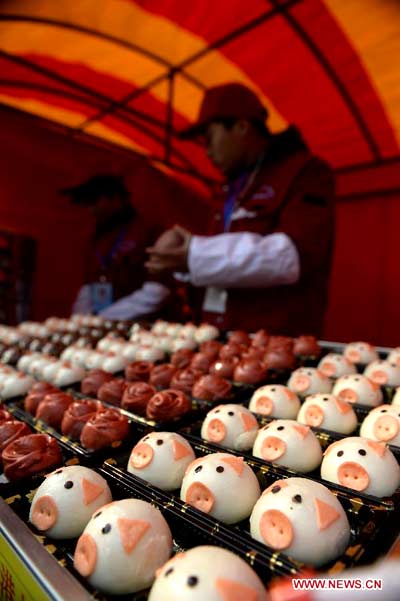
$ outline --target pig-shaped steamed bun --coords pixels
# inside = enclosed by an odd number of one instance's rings
[[[387,359],[390,363],[394,363],[400,366],[400,347],[395,347],[397,348],[392,349],[387,358]]]
[[[261,415],[285,419],[295,419],[300,408],[300,402],[296,394],[286,386],[275,384],[270,384],[258,388],[253,394],[250,401],[249,406],[250,411]]]
[[[147,481],[151,484],[163,490],[169,491],[180,488],[187,466],[195,460],[194,452],[190,445],[183,437],[178,434],[170,432],[153,432],[141,439],[133,449],[130,456],[127,468],[129,472]]]
[[[250,518],[251,536],[257,540],[264,543],[273,549],[284,553],[299,561],[316,566],[321,566],[341,555],[347,547],[350,536],[350,527],[344,510],[337,498],[322,484],[306,479],[294,477],[283,480],[279,480],[266,489],[256,504]]]
[[[200,546],[191,549],[174,557],[158,571],[157,576],[149,595],[149,601],[267,601],[266,591],[258,576],[246,562],[228,550],[213,546]]]
[[[218,444],[226,448],[230,448],[239,451],[243,451],[248,450],[252,447],[258,431],[258,422],[250,411],[246,408],[240,405],[232,404],[228,404],[218,406],[210,411],[207,415],[202,425],[201,432],[201,436],[204,440]]]
[[[195,460],[188,468],[184,477],[181,490],[181,499],[186,503],[228,524],[239,522],[249,516],[255,503],[260,495],[260,486],[254,473],[241,457],[237,457],[226,453],[215,453]]]
[[[291,375],[287,385],[290,390],[302,397],[321,392],[321,393],[330,392],[332,388],[332,383],[330,379],[320,371],[318,369],[309,367],[302,367],[295,370]]]
[[[293,420],[274,420],[259,431],[253,447],[253,454],[254,456],[303,473],[309,472],[315,469],[321,464],[322,458],[322,452],[320,444],[315,435],[308,426],[304,426]]]
[[[366,438],[387,443],[393,445],[400,446],[400,407],[393,405],[382,405],[370,411],[370,412],[364,420],[360,429],[360,435]]]
[[[393,494],[400,484],[400,468],[394,456],[384,443],[374,441],[359,437],[350,437],[333,443],[326,449],[321,467],[321,478],[333,482],[354,490],[379,497],[385,497]]]
[[[313,427],[321,428],[345,434],[348,434],[354,431],[357,425],[357,417],[351,405],[337,398],[331,394],[326,394],[320,393],[307,397],[300,410],[297,419],[301,423]]]
[[[379,358],[378,354],[374,346],[366,342],[353,342],[346,345],[343,352],[344,355],[350,362],[365,365]]]
[[[93,587],[110,594],[127,594],[147,588],[153,583],[156,571],[169,559],[172,548],[172,536],[167,523],[159,510],[147,502],[136,499],[125,499],[108,504],[95,513],[79,539],[74,556],[74,567]]]
[[[364,371],[364,375],[371,379],[375,383],[379,385],[393,387],[400,386],[400,365],[394,362],[390,362],[389,360],[377,360],[367,365]]]
[[[357,371],[353,363],[348,359],[342,355],[337,353],[329,353],[319,361],[318,368],[324,375],[336,379],[342,376],[350,374],[357,373]]]
[[[382,391],[378,385],[362,374],[356,374],[352,375],[347,375],[338,379],[333,388],[332,393],[335,396],[340,400],[350,403],[355,403],[370,406],[376,406],[382,403],[383,399]]]
[[[111,493],[107,483],[101,476],[91,469],[77,465],[61,468],[48,475],[36,492],[32,502],[29,518],[30,522],[47,536],[56,539],[66,539],[78,537],[83,531],[91,516],[98,508],[112,500]]]

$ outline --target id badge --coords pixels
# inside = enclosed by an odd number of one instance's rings
[[[228,295],[227,290],[221,288],[213,287],[208,287],[206,290],[202,308],[206,312],[225,314],[227,299]]]
[[[112,283],[108,282],[97,282],[91,284],[91,296],[92,312],[97,313],[111,305],[113,301],[113,288]]]

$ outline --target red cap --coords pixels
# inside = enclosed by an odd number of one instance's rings
[[[254,92],[242,84],[236,83],[228,83],[211,88],[206,91],[204,96],[197,121],[192,125],[184,130],[180,134],[180,138],[193,138],[203,133],[207,125],[212,122],[227,118],[243,119],[248,119],[257,120],[264,124],[268,114],[266,109]]]

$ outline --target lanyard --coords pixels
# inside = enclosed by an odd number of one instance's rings
[[[108,269],[116,256],[124,239],[127,232],[127,226],[123,226],[120,230],[109,252],[103,255],[96,248],[95,255],[97,260],[100,265],[104,270]]]

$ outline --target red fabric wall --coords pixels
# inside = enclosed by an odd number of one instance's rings
[[[38,257],[34,296],[34,318],[43,319],[51,314],[66,315],[83,275],[81,257],[84,241],[90,230],[90,222],[85,210],[74,207],[56,193],[60,188],[74,184],[93,173],[111,171],[125,174],[139,209],[153,219],[166,224],[180,222],[200,232],[208,214],[207,205],[198,197],[149,165],[141,158],[117,150],[111,151],[71,138],[57,130],[48,130],[33,118],[8,110],[0,111],[0,142],[3,153],[0,171],[0,228],[8,228],[34,236],[38,242]],[[342,174],[338,180],[338,192],[341,197],[350,197],[337,203],[337,237],[329,308],[326,323],[325,339],[341,341],[361,339],[388,346],[400,345],[400,281],[398,251],[398,232],[400,221],[400,171],[396,163],[376,169]]]
[[[104,172],[112,172],[123,174],[138,210],[147,217],[149,221],[168,226],[178,222],[200,231],[207,217],[208,208],[195,193],[184,188],[177,182],[151,166],[142,157],[116,149],[112,151],[72,138],[58,129],[44,128],[42,122],[34,118],[8,109],[0,110],[0,146],[2,150],[2,158],[0,170],[0,229],[11,229],[16,232],[34,237],[37,241],[37,270],[35,276],[33,318],[41,320],[51,315],[68,315],[75,294],[82,282],[83,274],[82,254],[85,241],[90,234],[92,223],[87,210],[72,205],[57,192],[61,189],[76,184],[93,174]]]

